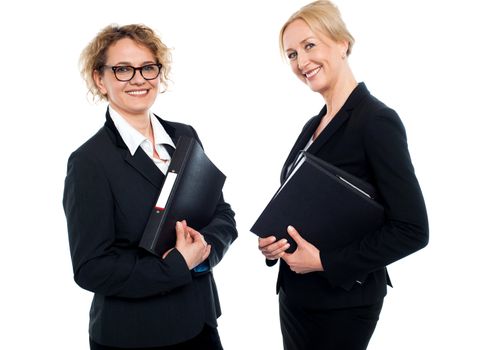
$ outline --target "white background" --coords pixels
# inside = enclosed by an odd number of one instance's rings
[[[322,99],[296,79],[278,53],[278,30],[291,13],[308,2],[299,0],[211,1],[18,1],[2,6],[0,13],[1,52],[0,56],[1,136],[1,215],[0,294],[1,341],[3,349],[87,349],[88,311],[92,294],[79,288],[73,281],[64,214],[61,203],[67,156],[95,132],[104,122],[105,105],[89,103],[78,69],[78,54],[100,29],[111,23],[144,23],[154,28],[174,51],[171,90],[159,97],[153,110],[166,119],[192,124],[197,130],[211,159],[228,175],[224,193],[236,212],[240,236],[215,272],[223,310],[219,329],[225,349],[281,349],[276,296],[274,292],[277,268],[266,268],[257,249],[257,239],[248,230],[278,185],[281,166],[304,123],[322,107]],[[396,288],[390,290],[369,349],[502,349],[499,338],[502,289],[499,250],[501,230],[501,123],[501,24],[495,1],[337,1],[356,42],[350,62],[357,79],[365,82],[372,93],[398,112],[407,128],[410,151],[428,208],[430,223],[430,245],[425,249],[388,267]]]

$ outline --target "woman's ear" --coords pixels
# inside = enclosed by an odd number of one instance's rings
[[[346,40],[344,40],[339,42],[340,48],[340,58],[341,56],[343,60],[344,59],[347,57],[347,54],[349,46],[349,42]]]
[[[346,53],[349,52],[349,42],[346,40],[345,39],[342,43],[343,48],[342,55],[343,58],[346,58],[348,54]]]
[[[94,70],[93,73],[93,79],[97,87],[101,93],[102,95],[106,96],[107,92],[107,90],[105,85],[103,82],[103,74],[97,70]]]

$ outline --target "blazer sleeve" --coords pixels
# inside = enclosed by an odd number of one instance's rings
[[[215,267],[221,260],[233,241],[237,238],[236,224],[234,218],[234,213],[229,204],[224,201],[222,193],[219,203],[218,203],[215,214],[211,222],[199,231],[203,234],[207,243],[211,245],[211,252],[208,260],[210,268]]]
[[[404,126],[396,113],[388,108],[382,108],[368,119],[363,129],[363,139],[365,155],[382,203],[385,210],[385,221],[381,229],[370,233],[361,240],[339,249],[321,251],[321,260],[325,271],[325,275],[333,286],[341,286],[349,284],[357,280],[364,281],[366,276],[370,273],[380,269],[426,246],[428,242],[428,222],[425,204],[414,170],[409,154]]]
[[[224,201],[223,192],[221,196],[213,217],[210,223],[200,230],[200,231],[207,243],[211,245],[211,252],[208,260],[210,268],[215,267],[222,259],[224,255],[232,243],[237,237],[238,233],[236,227],[235,214],[230,205]],[[193,134],[197,141],[202,144],[194,128],[190,127]]]
[[[140,249],[122,243],[116,239],[117,226],[114,220],[116,207],[114,203],[114,197],[109,182],[102,165],[95,159],[88,156],[83,152],[76,151],[69,158],[64,190],[63,204],[67,220],[70,248],[75,280],[78,285],[87,290],[107,296],[113,296],[129,298],[139,298],[169,292],[176,288],[191,282],[192,278],[184,259],[176,249],[170,252],[164,260],[152,255],[143,253]]]

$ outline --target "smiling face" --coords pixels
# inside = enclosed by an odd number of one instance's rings
[[[348,42],[336,42],[325,35],[321,33],[312,31],[305,21],[298,19],[290,23],[286,28],[282,37],[285,53],[289,60],[292,70],[296,76],[310,87],[313,91],[321,93],[325,97],[333,92],[336,88],[338,82],[342,80],[348,69],[346,54],[348,46]]]
[[[137,69],[132,80],[124,82],[117,80],[110,66],[124,66],[141,67],[150,64],[154,64],[158,62],[149,48],[138,44],[134,40],[127,38],[122,38],[108,48],[106,64],[108,68],[104,68],[102,72],[95,71],[93,77],[100,92],[106,96],[110,106],[120,114],[127,119],[148,116],[149,110],[155,101],[159,88],[160,78],[158,77],[152,80],[145,80]]]

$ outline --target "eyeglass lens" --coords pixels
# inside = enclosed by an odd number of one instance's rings
[[[143,78],[147,80],[151,80],[157,78],[160,72],[160,67],[156,64],[150,64],[137,68],[130,66],[120,66],[112,67],[116,78],[121,81],[127,81],[131,80],[134,76],[138,69]]]

